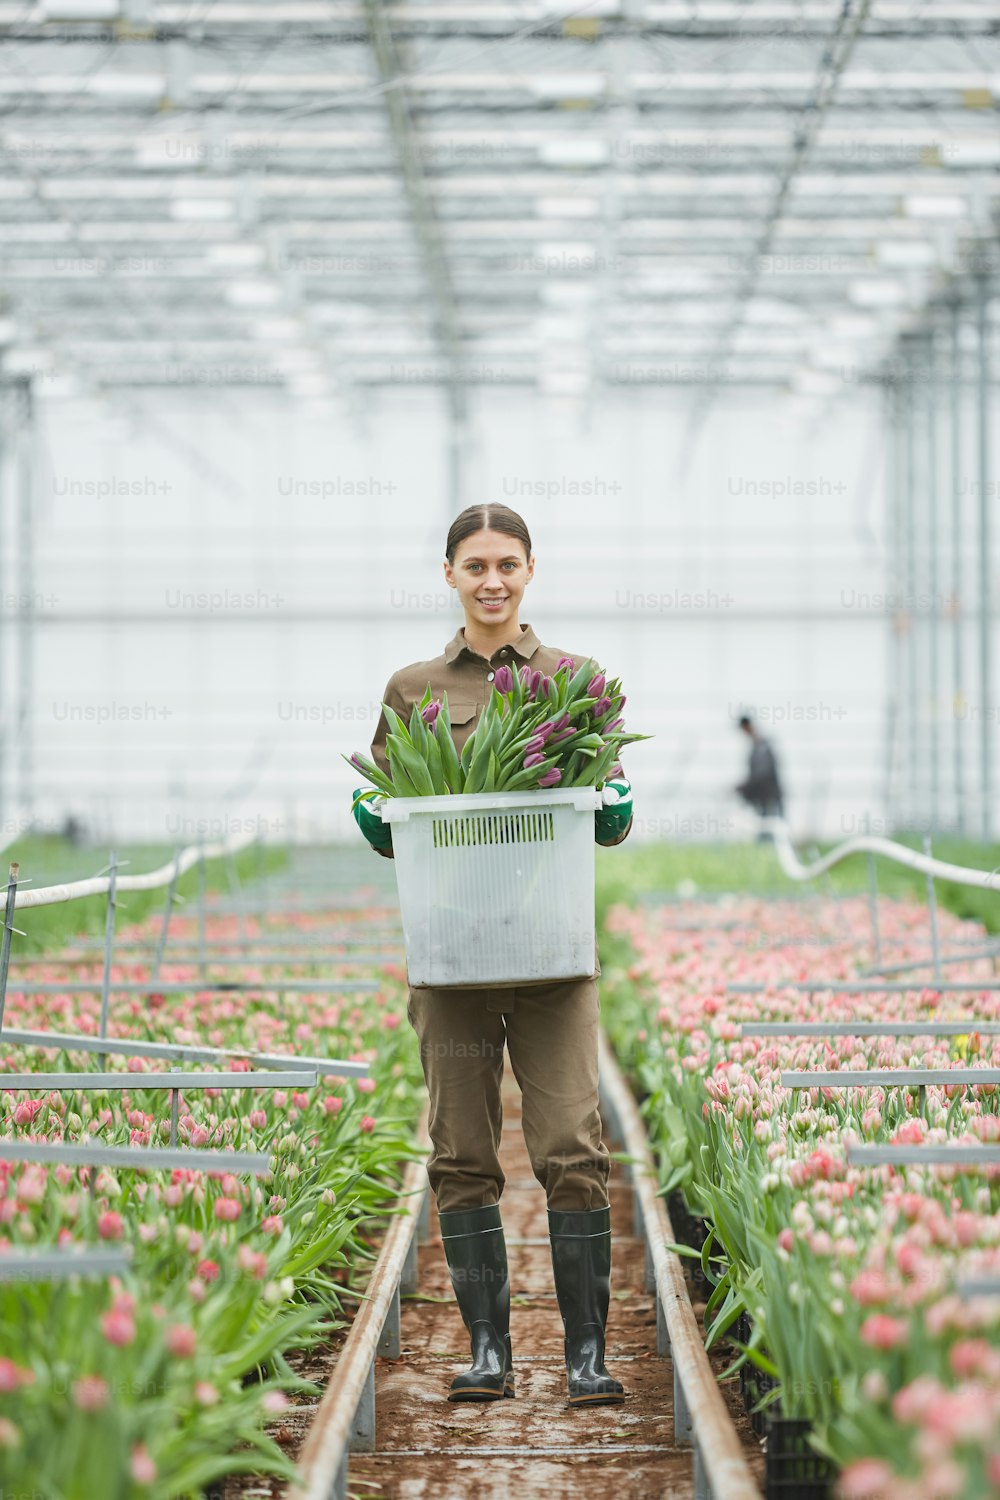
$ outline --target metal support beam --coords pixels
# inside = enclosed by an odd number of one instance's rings
[[[964,585],[962,558],[962,426],[960,374],[962,360],[960,303],[956,297],[950,307],[950,363],[949,396],[950,438],[949,451],[951,518],[952,718],[953,732],[953,766],[955,827],[961,837],[966,833],[966,798],[962,726],[965,714],[963,645],[964,611],[963,607]]]
[[[985,843],[991,841],[993,781],[991,719],[996,710],[993,694],[992,672],[991,553],[990,423],[989,286],[985,276],[977,281],[977,388],[979,535],[980,708],[981,837]]]
[[[33,462],[34,454],[33,407],[30,380],[18,380],[15,390],[15,431],[17,515],[16,571],[13,580],[15,593],[22,602],[17,615],[17,697],[15,713],[18,807],[29,818],[33,811],[33,774],[34,768],[32,711],[34,684],[34,632],[35,628],[33,542]]]
[[[467,415],[463,370],[463,345],[459,316],[443,240],[436,218],[433,200],[421,167],[421,157],[406,80],[406,69],[401,66],[382,0],[364,0],[364,8],[378,71],[385,86],[382,94],[388,115],[391,135],[397,151],[405,195],[427,278],[434,315],[434,333],[449,367],[448,389],[451,417],[460,427]]]

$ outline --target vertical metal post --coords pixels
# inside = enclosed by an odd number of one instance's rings
[[[878,910],[878,892],[876,860],[874,855],[870,850],[867,854],[868,876],[868,898],[871,923],[875,965],[881,965],[882,956]]]
[[[396,1285],[377,1347],[379,1356],[398,1360],[401,1354],[401,1317],[400,1286]]]
[[[980,705],[981,838],[988,843],[992,836],[992,812],[993,776],[990,723],[994,707],[992,703],[991,636],[992,629],[990,575],[991,562],[989,409],[990,397],[989,324],[988,282],[984,276],[977,281],[977,353],[979,532]]]
[[[963,837],[966,830],[966,809],[962,725],[965,708],[963,685],[963,642],[964,614],[963,610],[962,521],[961,381],[962,361],[960,342],[960,305],[957,297],[951,307],[950,436],[952,592],[952,669],[953,769],[956,830]]]
[[[656,1299],[656,1351],[658,1355],[666,1357],[670,1355],[671,1347],[668,1327],[661,1297],[657,1294]]]
[[[364,1388],[352,1423],[348,1446],[350,1452],[373,1452],[375,1444],[375,1379],[374,1360],[369,1366]]]
[[[163,920],[152,967],[151,979],[155,980],[158,976],[167,940],[178,878],[180,846],[175,846],[174,868],[168,886],[163,916]]]
[[[3,931],[0,937],[0,1032],[2,1032],[6,987],[8,977],[11,941],[13,930],[12,920],[16,902],[16,893],[19,874],[19,863],[14,862],[9,865],[8,883],[6,890],[5,910]]]
[[[935,981],[942,982],[942,968],[938,932],[936,892],[933,874],[928,870],[927,880],[930,927]],[[932,841],[929,835],[925,835],[923,842],[924,852],[928,858],[932,857]]]
[[[886,707],[883,802],[889,825],[894,827],[898,798],[896,755],[897,735],[900,716],[902,666],[902,644],[901,627],[903,618],[901,596],[903,591],[901,528],[902,395],[899,383],[897,379],[888,385],[886,393],[886,415],[890,430],[890,440],[887,449],[888,550],[887,593],[893,601],[889,619],[888,677]]]
[[[111,850],[110,857],[103,972],[102,977],[101,1007],[99,1027],[99,1034],[102,1038],[107,1036],[110,980],[115,926],[116,880],[118,864],[115,850]],[[99,1070],[103,1071],[106,1064],[106,1055],[102,1053],[99,1057]]]
[[[250,944],[245,921],[243,893],[235,862],[235,856],[231,853],[227,853],[224,857],[224,862],[230,894],[235,912],[239,944],[244,950],[245,955],[249,956]]]
[[[929,755],[930,760],[929,795],[930,827],[938,831],[940,815],[939,716],[939,642],[940,610],[938,596],[938,566],[937,543],[938,521],[938,450],[936,424],[937,404],[935,345],[936,332],[933,323],[926,340],[926,457],[927,479],[926,538],[927,547],[926,568],[927,593],[929,602],[926,626],[928,638]]]
[[[0,380],[0,599],[5,592],[6,572],[6,524],[5,519],[6,475],[5,466],[7,431],[8,401],[6,388]],[[7,737],[6,726],[8,718],[3,679],[0,679],[0,816],[6,805],[7,783]],[[6,611],[0,606],[0,660],[7,660],[4,648],[6,625]]]
[[[25,601],[18,611],[18,653],[16,731],[18,803],[25,816],[30,818],[33,811],[33,770],[35,762],[32,728],[35,609],[34,605],[33,502],[33,407],[30,379],[18,381],[15,407],[17,470],[17,563],[14,581],[17,595]]]
[[[904,525],[906,571],[906,601],[905,605],[908,699],[906,734],[909,768],[905,815],[908,826],[913,826],[918,799],[920,737],[919,730],[919,682],[917,652],[917,632],[914,611],[917,588],[914,490],[915,486],[915,445],[913,356],[909,341],[905,344],[911,364],[904,379],[904,410],[905,416],[902,477],[901,514]]]
[[[675,1446],[686,1446],[691,1442],[692,1428],[691,1420],[686,1398],[676,1362],[673,1368],[673,1406],[674,1440]]]
[[[206,961],[206,914],[205,910],[206,888],[206,866],[204,842],[201,842],[197,864],[198,873],[197,904],[197,935],[199,974],[204,980]]]
[[[179,1116],[179,1088],[175,1087],[170,1090],[170,1146],[176,1147],[178,1138]]]

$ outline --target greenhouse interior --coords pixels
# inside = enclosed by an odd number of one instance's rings
[[[0,0],[0,854],[0,1500],[532,1500],[1000,1500],[1000,10],[979,0]]]

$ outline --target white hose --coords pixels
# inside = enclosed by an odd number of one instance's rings
[[[990,871],[978,870],[945,862],[910,849],[893,841],[876,836],[864,835],[846,840],[810,865],[803,865],[794,850],[786,820],[780,817],[767,817],[762,820],[763,827],[771,833],[779,862],[785,874],[793,880],[809,880],[817,877],[850,855],[860,852],[879,854],[897,863],[917,871],[961,884],[1000,892],[1000,867]]]
[[[200,857],[215,859],[238,851],[254,841],[256,834],[251,830],[217,842],[188,846],[164,866],[142,875],[121,875],[116,878],[116,892],[150,890],[167,885],[175,874],[179,877],[194,865]],[[20,889],[16,892],[15,907],[19,909],[55,904],[74,899],[107,893],[110,887],[110,875],[106,875],[33,890]]]

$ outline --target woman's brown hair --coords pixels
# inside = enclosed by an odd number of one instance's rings
[[[519,514],[503,504],[485,504],[467,507],[452,523],[447,537],[446,556],[448,563],[452,565],[458,547],[462,541],[479,530],[486,529],[504,533],[517,539],[524,546],[526,557],[530,560],[532,548],[530,535],[526,524]]]

